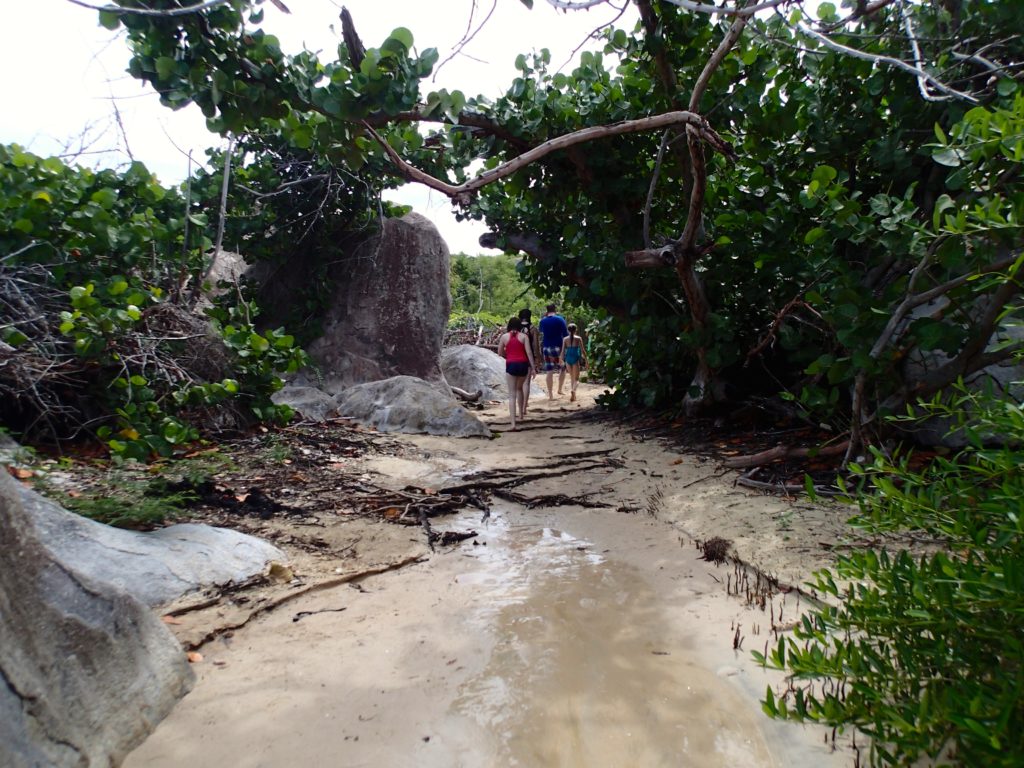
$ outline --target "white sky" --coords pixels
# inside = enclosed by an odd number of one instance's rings
[[[116,102],[133,157],[144,162],[166,184],[178,183],[187,175],[189,149],[196,161],[205,162],[204,148],[221,141],[206,131],[203,117],[193,105],[176,113],[160,105],[155,94],[125,74],[129,53],[121,37],[98,26],[96,13],[63,0],[6,0],[4,11],[5,40],[0,49],[0,143],[17,142],[39,155],[60,154],[69,143],[76,148],[85,127],[93,140],[79,163],[112,167],[128,161],[112,105]],[[515,55],[546,47],[552,51],[552,69],[557,69],[592,30],[615,17],[610,6],[583,12],[562,13],[539,0],[531,12],[518,0],[497,0],[496,10],[484,28],[464,50],[435,73],[436,80],[422,83],[423,93],[436,88],[460,89],[467,95],[498,96],[515,76]],[[443,62],[465,32],[473,0],[284,0],[293,13],[287,16],[265,1],[264,29],[280,38],[285,53],[297,53],[304,46],[320,53],[321,61],[334,60],[340,36],[339,7],[346,4],[366,47],[377,47],[395,27],[404,26],[414,33],[417,48],[437,47]],[[477,238],[484,229],[478,222],[455,222],[447,197],[418,185],[407,185],[388,198],[409,205],[434,220],[453,252],[479,253]],[[491,8],[492,0],[478,0],[474,28]],[[631,27],[636,15],[632,7],[617,25]]]

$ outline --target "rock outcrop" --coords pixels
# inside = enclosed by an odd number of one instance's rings
[[[144,739],[191,687],[193,676],[181,648],[165,626],[142,603],[108,583],[90,578],[55,556],[33,521],[32,494],[0,470],[0,763],[7,768],[73,768],[115,766]]]
[[[285,555],[275,547],[257,538],[232,530],[197,524],[179,524],[147,533],[114,528],[68,512],[52,501],[14,483],[12,492],[0,495],[0,503],[14,503],[8,496],[17,494],[16,502],[26,511],[31,528],[41,543],[59,563],[89,579],[121,589],[148,605],[156,606],[205,586],[239,582],[264,571],[268,562],[285,560]]]
[[[399,219],[386,220],[379,236],[361,245],[351,254],[339,260],[334,269],[335,296],[323,322],[323,334],[307,348],[320,374],[317,386],[334,395],[349,386],[405,374],[443,385],[440,363],[441,344],[450,309],[448,248],[434,225],[422,215],[411,213]]]
[[[382,432],[403,432],[441,435],[490,437],[491,430],[450,396],[446,396],[435,386],[423,380],[408,376],[397,376],[385,380],[352,386],[341,393],[335,399],[339,413]]]
[[[322,422],[336,414],[336,406],[332,397],[316,387],[287,385],[272,396],[272,401],[276,404],[289,406],[299,414],[305,420],[317,422]]]
[[[481,391],[483,400],[508,400],[505,360],[489,349],[473,345],[458,345],[445,348],[441,356],[441,367],[447,381],[450,385],[471,393]],[[544,393],[540,387],[533,385],[531,392],[538,395]]]

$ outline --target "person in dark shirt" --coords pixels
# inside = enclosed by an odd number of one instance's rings
[[[545,317],[540,320],[539,327],[541,338],[542,352],[549,400],[554,400],[553,381],[553,375],[555,371],[559,371],[558,395],[562,394],[565,376],[565,371],[560,362],[562,344],[563,340],[569,333],[565,319],[557,313],[555,304],[548,304]]]
[[[539,366],[541,359],[541,351],[540,334],[537,328],[532,325],[532,312],[528,307],[519,311],[519,318],[521,322],[521,332],[527,335],[530,341],[529,345],[533,354],[532,360]],[[539,371],[539,367],[534,366],[523,384],[523,414],[528,410],[530,391],[532,386],[532,380]]]

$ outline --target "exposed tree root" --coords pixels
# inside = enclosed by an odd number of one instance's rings
[[[564,494],[551,494],[535,496],[529,496],[504,489],[498,489],[493,492],[495,496],[517,503],[527,508],[566,506],[577,506],[585,508],[610,508],[611,505],[599,502],[590,501],[585,497],[593,495],[593,493],[586,494],[576,497],[569,496]]]

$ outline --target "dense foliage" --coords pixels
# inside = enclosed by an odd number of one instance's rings
[[[229,301],[211,311],[213,328],[183,307],[187,281],[203,274],[204,252],[210,244],[200,204],[192,212],[179,191],[163,189],[141,163],[134,163],[125,171],[93,171],[36,156],[15,145],[0,148],[0,335],[4,365],[0,370],[1,416],[4,424],[31,441],[59,441],[92,435],[103,439],[114,454],[132,459],[166,454],[198,437],[198,424],[216,422],[240,424],[253,419],[288,417],[268,399],[280,385],[279,373],[296,368],[305,357],[281,329],[258,331],[252,321],[256,308]]]
[[[452,305],[450,326],[462,326],[468,323],[504,327],[510,317],[517,316],[522,308],[530,308],[535,324],[543,315],[547,304],[554,302],[569,321],[584,329],[594,320],[593,311],[586,307],[576,307],[565,303],[564,290],[551,295],[539,296],[523,276],[521,259],[509,254],[470,256],[459,253],[451,256],[451,287]]]
[[[915,557],[905,550],[857,552],[840,557],[834,572],[817,573],[813,586],[831,603],[803,619],[792,638],[781,638],[765,662],[791,672],[792,688],[780,699],[769,689],[764,706],[770,715],[837,726],[854,725],[874,738],[873,763],[910,765],[922,754],[948,765],[1016,766],[1024,759],[1024,643],[1024,478],[1020,437],[1024,432],[1024,418],[1018,405],[962,391],[953,404],[931,403],[924,412],[949,418],[968,445],[954,457],[940,458],[923,470],[912,470],[908,456],[896,462],[876,451],[874,463],[860,471],[877,486],[877,493],[858,496],[859,512],[853,523],[873,536],[932,542],[932,552]],[[1017,438],[992,448],[991,440],[1005,441],[1011,434]]]
[[[707,250],[697,267],[712,311],[699,328],[669,268],[641,273],[625,267],[623,253],[643,246],[644,209],[661,136],[649,135],[603,139],[593,151],[567,152],[518,172],[507,185],[486,188],[473,205],[500,234],[531,233],[545,246],[528,260],[530,278],[545,286],[569,284],[572,297],[601,307],[608,313],[618,397],[648,403],[680,401],[688,389],[699,349],[724,382],[762,382],[767,389],[786,388],[822,421],[849,412],[856,374],[864,373],[861,393],[871,406],[901,404],[919,383],[902,361],[938,349],[962,363],[934,388],[972,371],[968,339],[987,338],[994,329],[970,313],[997,290],[993,282],[960,284],[953,295],[938,291],[931,308],[958,307],[934,319],[918,319],[875,351],[889,318],[908,295],[908,275],[930,247],[939,251],[913,286],[920,294],[1009,259],[1019,247],[1021,188],[1017,150],[1018,83],[1008,77],[992,76],[983,108],[961,101],[923,102],[914,77],[830,50],[801,51],[787,19],[752,22],[757,31],[740,40],[713,75],[703,102],[715,128],[735,143],[737,162],[710,157],[704,218]],[[572,73],[550,73],[547,56],[519,57],[520,76],[500,100],[473,105],[516,132],[527,147],[556,134],[676,108],[684,93],[668,89],[658,67],[666,62],[678,84],[695,81],[728,25],[657,2],[659,27],[609,33],[604,55],[584,53]],[[667,243],[686,219],[689,160],[670,133],[649,217],[652,242]],[[1013,4],[963,10],[955,23],[936,7],[922,6],[916,18],[950,47],[972,35],[991,40]],[[901,43],[883,34],[888,24],[876,15],[837,39],[882,55]],[[485,153],[492,165],[521,151],[521,146],[498,142]],[[453,132],[452,145],[471,156],[481,148]],[[945,226],[949,215],[976,217],[970,226]],[[980,129],[989,145],[981,157],[975,144]],[[823,22],[835,20],[835,7],[822,4]],[[970,80],[979,74],[973,70],[955,73]]]

